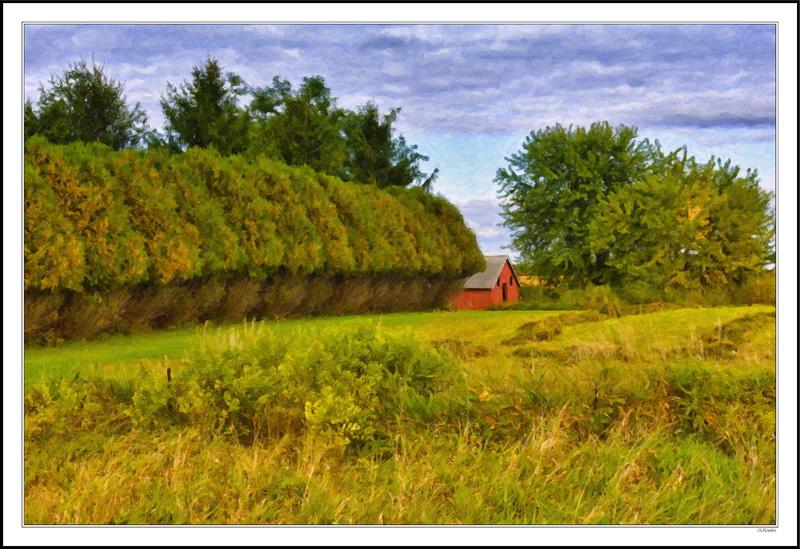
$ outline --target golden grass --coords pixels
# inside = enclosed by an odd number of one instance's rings
[[[240,439],[193,424],[134,427],[118,410],[119,396],[101,392],[91,427],[81,427],[82,411],[72,410],[62,427],[25,428],[25,524],[775,524],[775,325],[771,307],[749,307],[675,310],[565,326],[552,340],[504,344],[526,324],[557,316],[559,312],[436,313],[413,316],[413,325],[421,339],[456,355],[470,395],[426,423],[399,416],[380,448],[346,446],[303,429],[275,438]],[[258,345],[259,324],[207,336],[206,344],[233,349]],[[737,354],[712,354],[707,350],[709,333],[731,333],[736,326],[746,326],[733,336]],[[391,332],[404,325],[389,318],[378,329]],[[25,411],[29,426],[42,419]]]

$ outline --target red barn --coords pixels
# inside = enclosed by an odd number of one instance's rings
[[[463,291],[454,299],[453,308],[463,310],[486,310],[492,305],[506,301],[519,301],[519,280],[508,255],[498,255],[496,256],[485,256],[487,268],[484,272],[476,274],[466,280]]]

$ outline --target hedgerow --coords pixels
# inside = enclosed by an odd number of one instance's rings
[[[446,200],[417,188],[387,188],[347,183],[304,167],[291,167],[266,157],[222,156],[212,149],[194,148],[176,156],[160,150],[114,150],[101,144],[54,145],[39,136],[25,142],[25,301],[67,293],[64,303],[78,304],[85,309],[92,299],[98,302],[117,289],[129,292],[116,309],[109,309],[107,318],[124,317],[123,325],[148,324],[132,317],[132,311],[148,309],[165,323],[188,316],[162,310],[142,302],[143,296],[171,294],[163,289],[182,287],[183,309],[204,310],[221,304],[230,313],[260,310],[268,315],[276,311],[274,286],[282,281],[324,282],[329,294],[312,313],[336,306],[337,290],[371,299],[393,294],[377,287],[365,292],[363,284],[394,284],[431,278],[431,285],[411,283],[418,295],[410,300],[414,308],[441,301],[425,289],[451,290],[449,282],[482,270],[484,263],[473,232],[466,226],[459,211]],[[192,305],[193,294],[209,283],[217,300],[199,308]],[[245,284],[255,292],[244,301],[234,293]],[[364,309],[362,302],[344,310]],[[397,296],[392,296],[392,309],[398,305]],[[291,309],[309,311],[295,303]]]

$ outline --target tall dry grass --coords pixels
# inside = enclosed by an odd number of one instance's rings
[[[39,385],[26,393],[25,522],[35,524],[775,524],[776,511],[774,318],[768,306],[752,308],[686,309],[615,318],[575,314],[546,316],[561,325],[559,333],[539,338],[536,321],[522,312],[497,315],[487,322],[447,316],[433,328],[420,328],[423,341],[399,340],[386,329],[338,328],[323,333],[307,330],[276,336],[258,323],[206,333],[200,353],[176,360],[145,362],[138,380],[127,385],[100,379]],[[445,369],[425,370],[425,362],[459,360],[455,378]]]

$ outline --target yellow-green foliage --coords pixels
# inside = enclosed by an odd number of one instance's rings
[[[377,275],[462,277],[481,270],[484,264],[473,233],[466,227],[458,210],[447,201],[416,189],[381,190],[376,187],[351,184],[301,168],[290,167],[262,156],[251,160],[236,156],[224,158],[212,150],[194,149],[175,156],[159,151],[114,151],[99,144],[56,146],[37,136],[26,141],[25,156],[26,195],[25,214],[25,290],[105,290],[139,283],[174,284],[200,277],[219,276],[230,279],[246,276],[262,278],[280,274],[368,276]]]
[[[386,439],[395,423],[409,420],[432,421],[447,410],[452,398],[465,398],[465,386],[454,359],[421,342],[413,332],[385,333],[366,323],[320,330],[299,330],[279,337],[254,326],[231,330],[203,342],[202,349],[171,369],[172,382],[168,382],[159,369],[157,376],[145,371],[137,382],[131,405],[125,412],[137,426],[152,424],[163,426],[189,424],[204,427],[209,433],[225,432],[247,440],[274,440],[286,435],[297,436],[307,431],[322,434],[340,444],[379,442]]]
[[[683,309],[609,319],[600,314],[514,311],[471,311],[385,315],[372,327],[362,319],[306,319],[197,331],[197,348],[181,360],[152,360],[75,372],[28,385],[25,397],[25,524],[702,524],[775,524],[776,518],[776,401],[774,307]],[[117,353],[141,351],[145,336],[107,342]],[[561,331],[543,339],[530,326],[547,318],[561,323]],[[731,341],[737,353],[718,353],[713,342]],[[90,349],[107,343],[81,345],[88,358]],[[43,349],[41,354],[56,356],[61,350]]]

